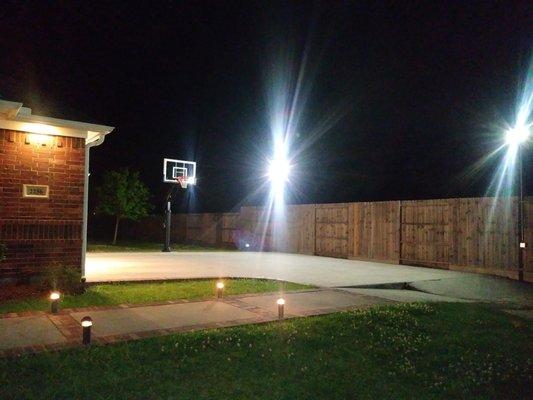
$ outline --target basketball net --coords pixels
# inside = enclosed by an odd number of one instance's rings
[[[187,188],[187,177],[183,176],[178,176],[176,179],[182,188],[185,189]]]

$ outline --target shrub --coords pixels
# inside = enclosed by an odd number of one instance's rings
[[[58,263],[59,264],[52,264],[46,267],[41,277],[40,283],[43,290],[58,290],[63,293],[68,294],[80,294],[84,292],[85,288],[85,284],[82,280],[80,271],[76,268],[72,266]]]

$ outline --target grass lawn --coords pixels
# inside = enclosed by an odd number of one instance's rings
[[[82,399],[413,399],[531,399],[533,341],[531,324],[483,305],[442,303],[433,305],[409,304],[377,307],[369,310],[346,312],[274,323],[175,335],[125,343],[0,360],[0,399],[47,399],[51,398]]]
[[[141,242],[121,242],[115,245],[108,243],[101,243],[89,242],[87,246],[87,252],[147,252],[149,251],[160,252],[163,246],[163,243]],[[172,244],[171,247],[172,251],[232,251],[231,249],[195,244]]]
[[[61,308],[70,308],[92,306],[100,306],[124,304],[138,304],[181,299],[199,299],[213,297],[216,291],[215,286],[217,280],[209,279],[199,280],[167,281],[154,283],[116,283],[91,285],[84,294],[75,296],[66,294],[61,301]],[[313,287],[289,282],[284,282],[261,279],[225,279],[224,295],[233,295],[251,293],[275,292],[280,290],[289,291],[309,289]],[[49,300],[44,295],[40,297],[34,297],[20,300],[13,300],[0,303],[0,313],[28,311],[33,310],[49,310],[50,306]]]

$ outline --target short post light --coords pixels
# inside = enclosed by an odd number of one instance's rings
[[[220,299],[221,299],[223,295],[224,283],[222,281],[218,281],[216,285],[217,291],[217,298]]]
[[[277,300],[278,310],[278,319],[280,319],[280,320],[284,318],[284,308],[285,302],[284,298],[280,298]]]
[[[52,291],[50,295],[51,307],[51,313],[56,314],[58,313],[60,296],[60,293],[56,291]]]
[[[91,341],[91,328],[93,324],[92,319],[90,316],[86,316],[81,319],[81,324],[83,329],[82,340],[83,345],[87,345],[86,346],[90,345]]]

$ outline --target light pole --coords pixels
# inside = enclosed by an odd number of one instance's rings
[[[165,220],[164,224],[165,230],[165,242],[162,251],[165,252],[171,252],[170,244],[171,226],[171,221],[172,217],[171,210],[171,191],[167,198],[165,213]]]
[[[512,151],[516,151],[519,184],[518,203],[518,219],[517,223],[518,227],[518,277],[519,281],[524,281],[524,253],[526,246],[524,237],[523,190],[523,144],[527,141],[530,134],[530,128],[527,126],[517,126],[517,127],[510,129],[506,132],[505,139],[506,143]]]

